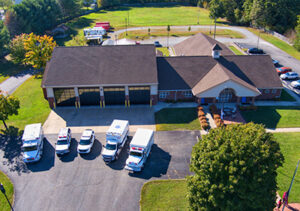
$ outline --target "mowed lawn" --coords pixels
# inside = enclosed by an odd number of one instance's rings
[[[3,185],[4,187],[6,192],[5,192],[7,197],[11,204],[13,204],[14,196],[14,188],[12,183],[8,177],[2,172],[0,170],[0,181]],[[6,198],[5,197],[0,191],[0,211],[9,211],[11,210]]]
[[[156,130],[159,131],[164,131],[183,130],[200,130],[200,123],[197,116],[197,108],[165,108],[155,113]]]
[[[244,54],[234,46],[230,45],[229,47],[232,52],[236,55],[246,55]]]
[[[8,126],[12,126],[20,129],[18,130],[23,130],[26,124],[37,123],[43,123],[47,118],[49,114],[50,110],[48,103],[44,98],[41,86],[41,79],[36,79],[35,77],[31,77],[26,81],[19,87],[17,89],[12,95],[16,97],[20,100],[20,105],[19,114],[11,116],[6,122]],[[1,125],[1,129],[5,129],[2,123]]]
[[[152,181],[145,184],[142,189],[141,194],[140,206],[142,211],[147,210],[188,210],[188,200],[186,196],[187,192],[186,180],[158,180],[156,181]],[[275,133],[274,135],[276,140],[279,142],[281,151],[284,157],[284,163],[282,167],[278,168],[277,173],[277,179],[278,191],[281,197],[284,192],[288,190],[297,164],[297,162],[300,157],[300,133]],[[290,193],[289,200],[290,203],[300,202],[300,173],[298,168],[298,172],[296,176]]]
[[[65,39],[57,39],[58,44],[68,46],[81,44],[84,42],[83,31],[84,28],[93,27],[97,21],[98,22],[109,21],[114,30],[122,29],[126,27],[126,23],[125,18],[129,19],[129,27],[142,26],[151,26],[184,25],[197,25],[198,19],[198,15],[200,13],[199,25],[208,25],[213,24],[213,20],[209,18],[209,11],[201,8],[199,13],[199,8],[195,7],[187,6],[169,6],[167,7],[121,7],[114,9],[106,10],[102,10],[83,16],[74,19],[66,23],[66,24],[70,29],[72,35],[75,36],[77,41],[71,40],[71,36]],[[222,21],[220,18],[218,21]]]
[[[252,122],[260,124],[264,124],[266,128],[287,128],[300,127],[300,107],[269,107],[265,106],[267,107],[258,107],[258,109],[254,111],[241,111],[242,115],[247,122]]]

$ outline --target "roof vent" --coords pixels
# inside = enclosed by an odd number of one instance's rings
[[[212,56],[214,59],[218,59],[220,56],[220,51],[223,49],[217,44],[215,44],[212,49]]]

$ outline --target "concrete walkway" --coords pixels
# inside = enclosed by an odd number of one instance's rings
[[[277,128],[273,129],[266,129],[267,132],[274,133],[279,133],[294,132],[300,132],[300,128]]]
[[[27,70],[14,76],[12,76],[0,84],[0,90],[2,90],[3,91],[5,95],[10,95],[23,83],[29,78],[35,74],[36,74],[36,71],[32,70]]]

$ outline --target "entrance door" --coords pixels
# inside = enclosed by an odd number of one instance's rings
[[[89,87],[85,88],[78,88],[78,90],[80,98],[80,104],[83,106],[87,106],[100,105],[100,92],[99,87]]]
[[[104,91],[105,105],[120,105],[125,104],[125,88],[123,87],[104,87]]]
[[[133,104],[149,104],[150,102],[150,86],[137,86],[133,87],[129,87],[129,95],[130,103]]]

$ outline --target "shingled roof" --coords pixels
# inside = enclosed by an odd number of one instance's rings
[[[210,56],[170,57],[157,57],[159,86],[159,90],[173,90],[194,89],[195,92],[201,92],[219,84],[227,80],[231,80],[244,86],[253,91],[259,91],[256,89],[261,89],[282,88],[282,84],[277,74],[271,59],[269,55],[247,55],[239,56],[236,55],[232,56],[221,56],[218,60],[214,59]]]
[[[51,60],[47,64],[44,75],[42,85],[44,87],[55,87],[105,85],[138,84],[158,84],[155,47],[152,45],[123,45],[121,46],[89,46],[67,47],[56,47],[53,52]]]
[[[201,33],[199,33],[173,46],[174,51],[177,56],[206,56],[211,55],[212,49],[216,44],[222,49],[221,54],[221,55],[225,56],[226,55],[234,55],[234,53],[222,43],[217,41],[210,37]]]

